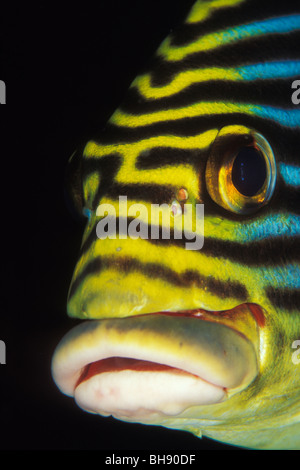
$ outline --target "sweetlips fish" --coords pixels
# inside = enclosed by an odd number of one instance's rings
[[[300,160],[300,5],[290,1],[276,3],[265,0],[198,0],[179,29],[173,31],[161,45],[147,68],[133,81],[123,102],[110,118],[104,130],[71,157],[68,168],[70,191],[78,211],[87,217],[81,248],[68,295],[67,315],[84,320],[60,340],[52,358],[52,376],[61,392],[74,398],[79,407],[89,412],[122,420],[179,429],[241,447],[264,449],[300,449]]]

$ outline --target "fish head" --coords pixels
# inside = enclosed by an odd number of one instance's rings
[[[241,94],[246,83],[227,68],[206,66],[207,50],[212,42],[204,35],[201,42],[184,43],[180,35],[173,34],[161,46],[150,69],[134,81],[123,104],[115,111],[104,130],[71,158],[69,167],[75,204],[87,217],[81,249],[69,291],[68,314],[83,321],[66,335],[56,348],[52,362],[52,377],[62,392],[73,397],[79,406],[89,412],[124,420],[184,430],[231,444],[254,448],[297,448],[300,444],[300,376],[295,353],[300,337],[299,294],[299,186],[293,184],[291,176],[297,167],[292,165],[299,147],[300,123],[298,114],[257,104],[241,102],[227,95],[227,90],[236,87]],[[186,22],[187,28],[208,11],[207,2],[198,2]],[[266,87],[264,77],[259,82],[247,84],[247,92],[260,94]],[[271,81],[267,83],[275,92],[278,83]],[[259,74],[273,74],[266,66]]]

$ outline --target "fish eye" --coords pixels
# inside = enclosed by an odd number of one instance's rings
[[[265,138],[260,134],[250,129],[239,126],[228,126],[220,131],[212,147],[207,163],[205,176],[208,193],[215,203],[229,211],[239,214],[250,214],[258,210],[270,201],[274,191],[276,180],[276,164],[274,154],[271,147]]]

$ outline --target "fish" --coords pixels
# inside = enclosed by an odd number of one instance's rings
[[[112,416],[119,420],[181,430],[243,448],[260,449],[300,449],[300,203],[300,47],[300,6],[291,1],[272,3],[266,0],[197,0],[181,25],[164,40],[154,56],[132,83],[123,101],[97,135],[75,151],[67,165],[67,188],[76,210],[86,221],[80,251],[68,294],[67,313],[80,322],[59,341],[53,354],[51,368],[53,379],[60,391],[73,398],[81,409],[104,417]]]

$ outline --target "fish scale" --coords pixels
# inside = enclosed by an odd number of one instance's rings
[[[89,363],[130,352],[130,345],[119,349],[114,343],[121,327],[129,319],[123,334],[143,315],[139,331],[140,339],[132,342],[152,341],[145,357],[151,362],[152,350],[168,344],[168,331],[158,319],[168,311],[168,326],[182,332],[184,341],[190,339],[188,320],[172,319],[179,312],[188,310],[193,318],[199,310],[207,313],[199,321],[191,320],[203,335],[199,334],[199,347],[203,347],[205,321],[212,323],[208,339],[216,345],[215,362],[208,355],[205,359],[212,369],[221,357],[217,347],[225,310],[233,312],[231,326],[235,338],[242,336],[252,344],[255,328],[250,317],[255,310],[264,321],[257,324],[259,346],[253,346],[258,369],[254,373],[252,352],[245,353],[245,374],[252,377],[248,384],[228,393],[228,399],[210,404],[193,403],[173,416],[155,418],[153,423],[210,437],[228,443],[253,448],[300,449],[300,367],[295,359],[293,343],[300,339],[299,241],[300,237],[300,178],[299,155],[300,133],[300,107],[292,103],[292,83],[300,77],[300,7],[290,0],[272,6],[268,0],[198,0],[180,28],[165,40],[148,66],[133,82],[120,106],[113,114],[104,129],[73,155],[70,164],[71,192],[78,210],[88,216],[81,249],[69,291],[68,315],[99,323],[100,330],[112,318],[112,339],[106,357],[84,352],[90,348],[84,333],[90,326],[84,326],[59,344],[53,358],[52,373],[59,388],[64,392],[64,380],[68,380],[68,394],[73,395],[87,354]],[[141,204],[148,209],[154,204],[174,204],[181,190],[194,209],[199,203],[204,205],[204,247],[193,252],[186,249],[186,238],[174,239],[175,218],[170,221],[170,237],[166,239],[97,238],[96,227],[100,220],[96,213],[98,205],[109,204],[114,208],[119,228],[124,216],[119,205],[119,196],[126,196],[128,205]],[[256,194],[248,196],[232,183],[231,173],[237,154],[246,146],[261,157],[268,177]],[[165,344],[154,337],[148,314],[156,315],[165,335]],[[149,418],[137,411],[136,420],[149,424]],[[98,339],[96,329],[91,332],[91,341],[103,341],[102,332]],[[97,369],[102,383],[109,383],[110,378]],[[182,364],[186,366],[193,353],[187,352]],[[74,377],[63,379],[68,369],[74,370]],[[140,227],[147,228],[150,222],[140,218]],[[252,305],[244,319],[242,313],[248,305]],[[137,345],[132,359],[139,360]],[[142,391],[136,403],[144,403]],[[161,232],[166,224],[162,219],[159,224]],[[82,401],[88,403],[88,392]],[[142,379],[135,375],[135,383]]]

